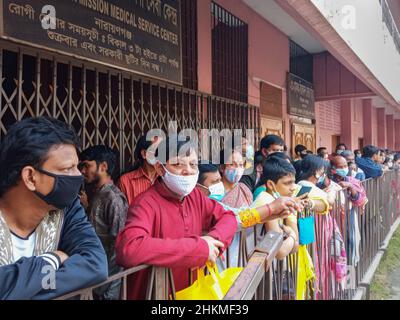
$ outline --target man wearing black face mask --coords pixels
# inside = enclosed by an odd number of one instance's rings
[[[3,139],[0,146],[0,299],[51,299],[72,291],[100,283],[107,278],[107,260],[101,244],[85,214],[79,202],[78,195],[83,179],[77,167],[78,163],[77,148],[79,144],[76,134],[65,124],[52,118],[39,117],[22,120],[11,127],[8,133]]]

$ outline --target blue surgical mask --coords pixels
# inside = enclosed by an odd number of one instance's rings
[[[322,175],[318,177],[317,185],[323,185],[325,181],[326,176],[325,175],[325,174]]]
[[[216,195],[218,194],[211,194],[210,193],[209,198],[214,200],[218,202],[221,202],[224,197],[224,194]]]
[[[344,177],[348,176],[349,170],[349,168],[342,169],[338,169],[336,168],[335,170],[337,175],[344,178]]]
[[[229,168],[225,169],[225,173],[224,174],[227,180],[230,182],[235,184],[239,182],[243,175],[244,171],[244,169],[242,168]]]
[[[280,193],[275,191],[274,193],[273,191],[273,197],[276,199],[282,198],[281,197]]]
[[[273,188],[271,188],[272,194],[272,196],[276,199],[277,199],[281,198],[281,194],[277,191],[276,192],[276,187],[274,183]]]
[[[253,160],[254,158],[254,147],[252,145],[248,145],[246,149],[246,159]]]
[[[209,198],[213,199],[219,202],[222,200],[225,195],[225,191],[224,186],[222,182],[218,182],[220,183],[217,183],[208,187],[208,189],[210,193]]]

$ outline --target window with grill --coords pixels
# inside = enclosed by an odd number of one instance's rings
[[[198,45],[197,26],[197,0],[181,0],[181,18],[182,50],[183,76],[183,86],[192,89],[197,90],[198,86],[198,50],[197,43]]]
[[[313,55],[311,54],[299,45],[293,41],[290,41],[290,73],[294,74],[311,83],[313,83]]]
[[[212,16],[212,88],[214,95],[223,97],[243,102],[247,102],[248,98],[248,25],[238,18],[220,6],[213,2],[211,10]]]

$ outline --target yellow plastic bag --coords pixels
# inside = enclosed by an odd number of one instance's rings
[[[208,264],[206,266],[210,274],[205,276],[203,269],[199,268],[197,271],[197,279],[191,286],[176,293],[176,300],[222,300],[230,288],[238,277],[243,268],[229,268],[220,273],[219,272],[216,266],[212,266]]]
[[[300,245],[298,251],[298,258],[297,281],[297,287],[296,300],[305,300],[307,284],[311,281],[314,281],[316,276],[315,274],[314,267],[311,256],[309,254],[305,245]]]

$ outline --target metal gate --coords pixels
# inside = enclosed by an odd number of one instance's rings
[[[197,91],[154,80],[129,73],[61,55],[54,55],[48,52],[14,44],[10,42],[0,40],[0,139],[5,135],[10,125],[26,117],[47,116],[55,117],[72,125],[80,136],[83,148],[98,144],[105,144],[120,151],[120,166],[122,170],[129,168],[133,161],[133,152],[138,138],[152,128],[167,130],[170,121],[177,121],[178,132],[181,128],[202,129],[255,129],[255,142],[259,141],[259,115],[258,108],[244,103],[210,95]]]

